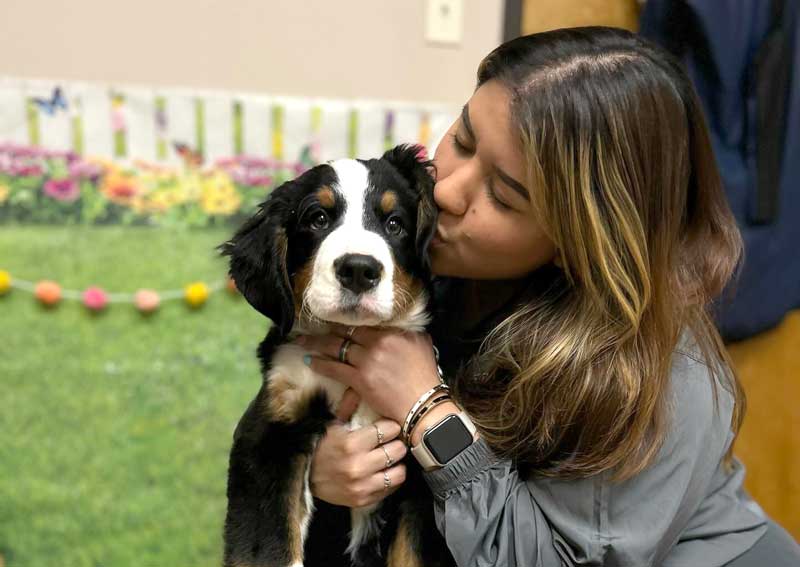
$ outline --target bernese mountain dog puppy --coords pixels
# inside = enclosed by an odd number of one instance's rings
[[[364,160],[342,159],[319,165],[275,189],[231,239],[218,247],[230,260],[230,275],[247,302],[274,322],[258,349],[263,385],[237,425],[229,463],[223,561],[225,566],[299,567],[304,563],[304,544],[314,507],[309,485],[310,462],[316,445],[330,423],[346,386],[315,373],[303,363],[305,349],[291,342],[297,334],[325,334],[332,324],[385,326],[421,332],[429,322],[430,272],[426,250],[437,225],[431,162],[420,159],[420,146],[398,146],[377,159]],[[417,461],[408,457],[406,483],[378,504],[351,510],[352,527],[347,552],[356,566],[420,566],[455,565],[434,523],[432,497]],[[351,429],[370,425],[380,417],[363,402],[348,424]]]

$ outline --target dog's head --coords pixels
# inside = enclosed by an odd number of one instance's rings
[[[221,253],[230,257],[230,274],[239,290],[251,305],[274,322],[284,336],[290,331],[297,317],[353,325],[390,324],[424,305],[426,297],[425,284],[430,275],[427,248],[436,226],[436,207],[433,200],[432,164],[419,158],[420,146],[399,146],[386,152],[380,159],[364,160],[343,159],[317,166],[274,190],[254,215],[244,223],[230,240],[219,246]]]

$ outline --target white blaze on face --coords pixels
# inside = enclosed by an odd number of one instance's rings
[[[345,203],[345,214],[339,225],[322,241],[315,258],[311,279],[305,293],[306,304],[314,315],[323,319],[349,325],[373,325],[387,320],[392,316],[394,302],[393,285],[394,262],[388,244],[382,236],[364,227],[365,205],[369,171],[363,164],[355,160],[344,159],[330,162],[339,180],[332,188]],[[343,313],[339,309],[354,305],[353,294],[342,287],[336,276],[334,261],[347,254],[362,254],[374,257],[382,266],[381,277],[378,286],[359,296],[358,311],[349,310]]]

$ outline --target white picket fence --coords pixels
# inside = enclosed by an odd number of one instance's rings
[[[120,160],[138,160],[175,165],[181,161],[174,144],[179,142],[201,151],[206,162],[241,154],[295,161],[306,144],[316,142],[321,161],[343,157],[375,157],[395,143],[412,142],[425,144],[431,153],[460,110],[452,105],[373,100],[355,100],[277,96],[264,94],[170,88],[153,88],[72,81],[36,80],[0,77],[0,143],[38,146],[51,150],[72,150],[84,155]],[[58,87],[67,107],[49,106]]]

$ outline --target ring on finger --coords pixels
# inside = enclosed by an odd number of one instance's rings
[[[348,364],[347,358],[347,352],[352,342],[349,338],[348,339],[344,339],[340,348],[338,357],[339,361],[343,363]]]
[[[383,445],[383,440],[384,434],[380,429],[376,423],[373,423],[373,425],[376,429],[378,442],[378,445]]]
[[[390,457],[386,448],[385,445],[380,445],[384,452],[386,457],[386,461],[385,466],[386,468],[390,467],[393,463],[394,462],[392,458]]]
[[[391,485],[391,481],[388,475],[388,474],[387,470],[384,470],[384,491],[388,489]]]

